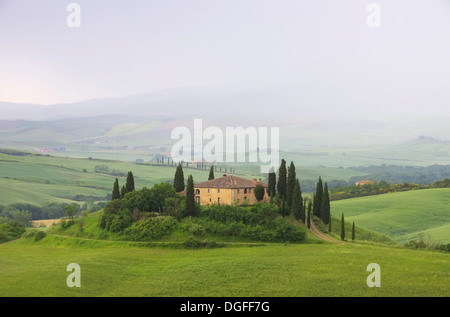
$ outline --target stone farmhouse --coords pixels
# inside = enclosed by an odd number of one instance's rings
[[[251,180],[245,179],[231,175],[224,174],[222,177],[207,181],[194,184],[194,193],[196,202],[202,205],[209,205],[213,204],[222,205],[240,205],[247,204],[251,205],[257,203],[257,200],[254,194],[254,190],[257,184],[260,184],[264,187],[265,191],[263,202],[269,202],[270,198],[268,195],[268,186],[259,180],[255,179]]]

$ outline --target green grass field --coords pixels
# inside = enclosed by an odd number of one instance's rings
[[[449,254],[376,245],[347,243],[343,244],[270,244],[259,246],[238,245],[215,249],[190,250],[179,248],[147,247],[134,243],[86,240],[49,236],[38,242],[22,239],[0,245],[0,296],[52,296],[65,297],[88,296],[215,296],[239,297],[280,296],[295,297],[316,296],[450,296]],[[367,275],[366,268],[369,263],[379,263],[381,270],[381,288],[369,288],[366,283]],[[66,284],[67,273],[66,268],[69,263],[78,263],[81,269],[81,288],[69,288]]]
[[[354,221],[357,225],[386,235],[401,243],[416,239],[420,233],[428,235],[434,240],[438,240],[444,243],[450,243],[450,189],[428,189],[422,190],[395,193],[344,200],[332,202],[331,207],[332,214],[337,217],[344,213],[346,221],[350,222]]]

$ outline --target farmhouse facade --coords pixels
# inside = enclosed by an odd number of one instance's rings
[[[261,184],[265,188],[263,202],[269,202],[270,200],[267,191],[268,186],[257,179],[249,180],[234,176],[224,174],[223,177],[207,181],[194,184],[194,189],[195,201],[201,205],[209,205],[213,204],[222,205],[238,205],[249,204],[251,205],[257,203],[257,200],[254,193],[254,190],[257,184]]]

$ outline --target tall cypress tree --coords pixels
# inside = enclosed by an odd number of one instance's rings
[[[125,198],[124,197],[127,192],[125,185],[122,185],[121,191],[120,192],[121,198]]]
[[[296,175],[295,166],[292,160],[288,169],[287,183],[286,186],[286,201],[288,206],[290,207],[292,206],[293,196],[293,192],[296,185]]]
[[[312,207],[312,203],[310,200],[308,204],[307,220],[307,225],[308,229],[310,229],[311,223],[311,215]]]
[[[113,186],[112,199],[112,200],[119,199],[121,198],[120,194],[119,185],[118,179],[116,178]]]
[[[130,170],[127,175],[126,186],[126,193],[131,192],[135,190],[135,185],[133,173]]]
[[[301,219],[303,224],[305,224],[306,218],[307,203],[307,199],[305,198],[304,200],[303,207],[301,211],[300,218]]]
[[[282,158],[281,163],[281,164],[279,168],[278,176],[277,191],[279,194],[279,196],[282,201],[286,200],[286,194],[287,178],[286,161]]]
[[[276,192],[276,175],[272,167],[268,175],[268,194],[271,198],[275,196]]]
[[[293,215],[296,219],[301,219],[301,211],[303,206],[303,202],[301,194],[300,187],[298,179],[297,179],[294,184],[294,190],[293,188],[291,207],[291,211]]]
[[[352,226],[352,241],[356,240],[355,239],[355,224],[353,221]]]
[[[194,184],[192,175],[190,175],[189,174],[187,182],[186,195],[185,207],[186,206],[185,212],[187,216],[193,216],[195,212],[195,205],[194,188]]]
[[[176,192],[180,192],[184,190],[185,189],[184,176],[183,170],[181,164],[179,164],[176,169],[176,171],[174,177],[174,181],[173,185],[175,189]]]
[[[317,182],[315,196],[316,201],[314,202],[313,211],[314,216],[318,217],[319,219],[321,216],[321,211],[323,195],[323,188],[322,181],[321,177],[319,177],[319,181]]]
[[[324,224],[328,224],[330,221],[330,206],[329,195],[327,183],[326,181],[324,187],[322,203],[321,210],[321,218]]]
[[[214,167],[215,166],[211,165],[209,175],[208,180],[211,180],[215,178],[214,173]]]
[[[342,212],[341,221],[341,240],[344,240],[345,238],[345,230],[344,219],[344,215]]]

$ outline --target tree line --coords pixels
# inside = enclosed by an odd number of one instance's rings
[[[356,185],[343,186],[335,187],[330,190],[330,199],[334,201],[335,200],[347,199],[359,197],[406,191],[423,189],[440,188],[450,188],[450,179],[448,178],[442,180],[436,181],[429,185],[423,185],[412,183],[408,183],[390,184],[384,181],[381,181],[374,184]]]

